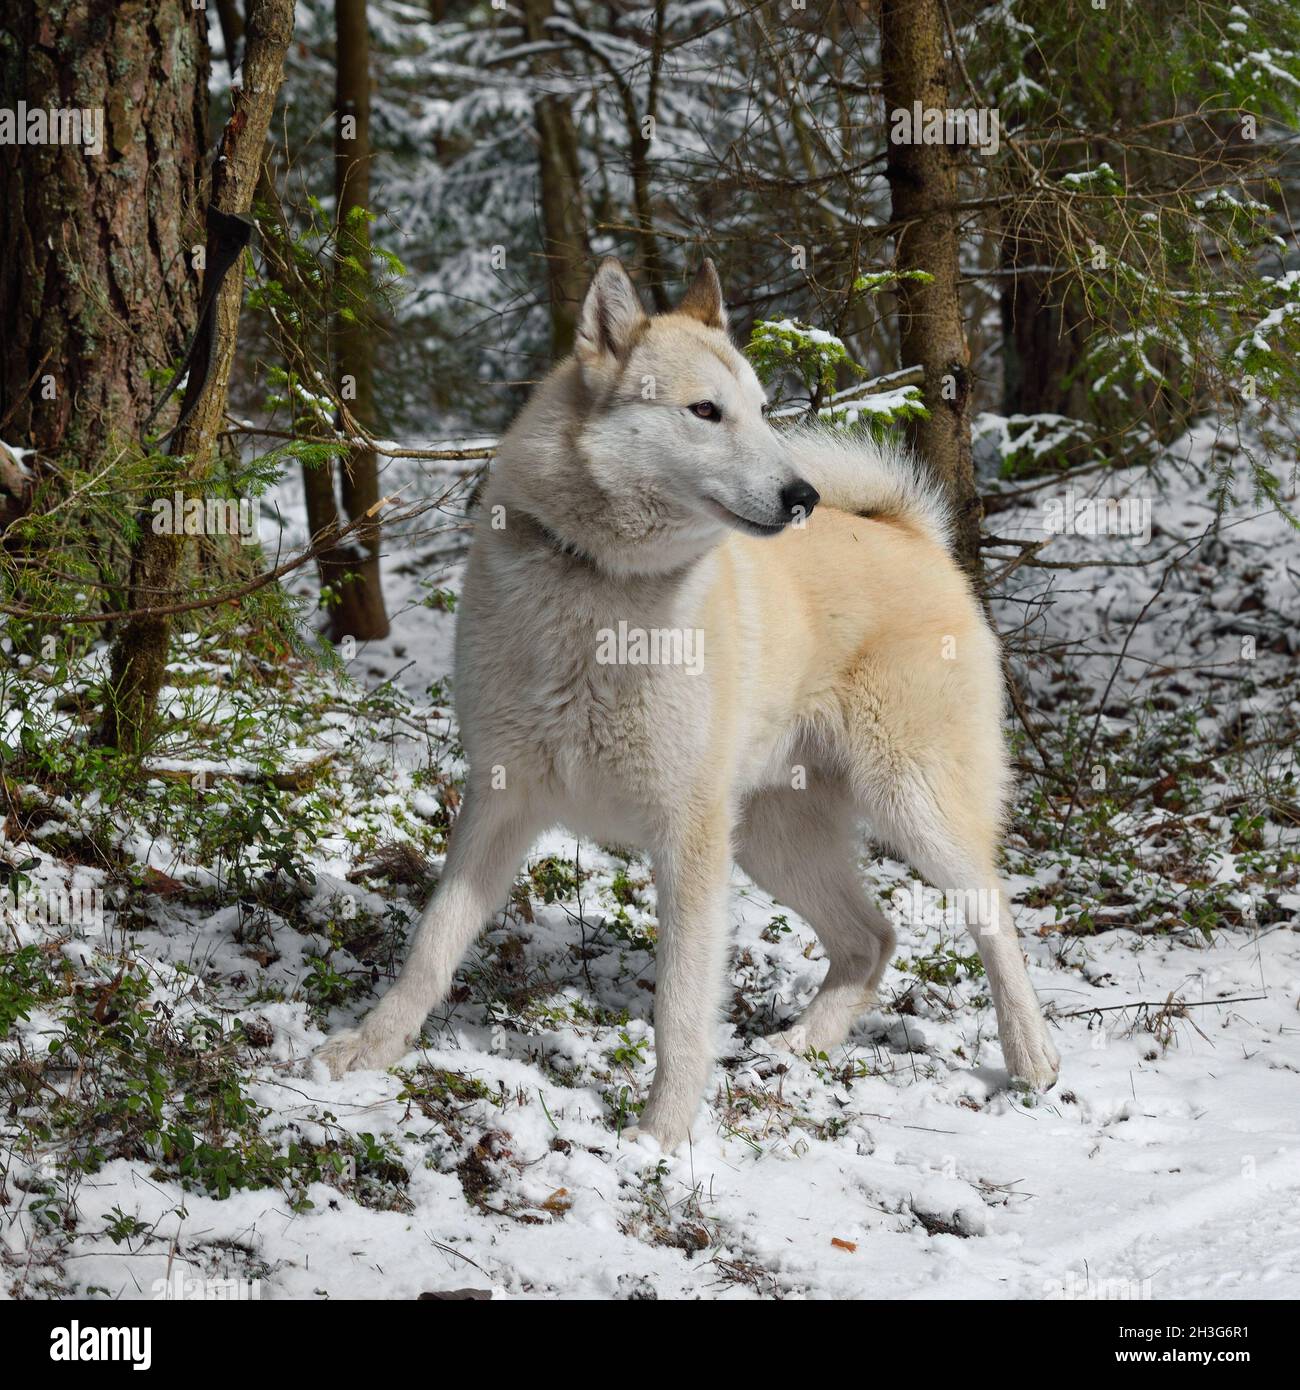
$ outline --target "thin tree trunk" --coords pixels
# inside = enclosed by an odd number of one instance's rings
[[[654,28],[649,63],[646,110],[639,109],[635,90],[628,78],[599,46],[579,30],[566,30],[566,36],[585,50],[609,75],[618,91],[629,139],[629,172],[632,184],[634,220],[642,267],[656,312],[665,312],[670,308],[665,269],[653,225],[650,154],[658,101],[658,90],[664,52],[664,30],[666,19],[666,0],[656,0]]]
[[[202,231],[199,193],[206,142],[207,39],[203,16],[188,4],[128,5],[111,0],[76,0],[54,7],[25,0],[0,0],[0,108],[90,112],[92,137],[98,112],[102,149],[84,143],[29,143],[0,145],[0,414],[7,437],[51,454],[74,449],[92,461],[113,441],[133,440],[158,390],[148,373],[175,364],[194,325],[197,292],[185,253]]]
[[[233,78],[237,74],[242,54],[242,44],[244,33],[244,19],[239,0],[217,0],[217,9],[227,63]]]
[[[212,179],[211,207],[224,214],[247,215],[251,207],[269,125],[283,75],[284,58],[293,32],[293,0],[250,0],[242,85],[234,90],[234,110],[226,125]],[[169,616],[143,616],[123,622],[111,655],[111,672],[100,733],[101,741],[138,753],[148,745],[156,718],[157,697],[163,683],[170,632]],[[225,408],[243,295],[242,256],[227,273],[215,300],[216,327],[209,373],[201,389],[191,383],[183,409],[193,406],[189,419],[175,432],[168,449],[177,466],[172,485],[187,490],[209,475]],[[128,607],[135,608],[165,603],[165,596],[176,591],[185,540],[184,535],[154,532],[147,510],[142,516],[141,536],[133,548]],[[208,240],[209,265],[214,260],[214,238]]]
[[[896,238],[896,268],[928,273],[931,282],[902,281],[899,292],[900,366],[920,365],[925,373],[923,391],[930,418],[914,422],[912,436],[918,449],[948,490],[956,516],[955,547],[959,560],[972,576],[978,575],[981,508],[975,482],[971,442],[969,354],[959,300],[959,241],[956,211],[957,167],[948,145],[920,143],[918,130],[914,142],[887,143],[887,170],[894,222],[905,224]],[[880,11],[883,89],[886,110],[947,109],[949,84],[941,0],[882,0]]]
[[[336,0],[336,94],[335,183],[339,259],[336,280],[335,360],[339,393],[358,423],[374,429],[373,325],[371,321],[369,268],[370,112],[369,32],[366,0]],[[349,635],[362,640],[382,639],[390,629],[382,592],[380,566],[381,531],[377,520],[355,532],[359,549],[334,582],[334,601],[330,609],[332,634],[336,640]],[[359,520],[379,501],[378,460],[373,451],[354,448],[343,461],[340,478],[343,505],[349,520]]]
[[[1085,436],[1123,435],[1140,418],[1158,434],[1176,434],[1183,426],[1194,404],[1148,382],[1123,399],[1094,395],[1084,365],[1096,325],[1090,317],[1082,286],[1072,271],[1055,269],[1064,261],[1057,248],[1040,238],[1032,243],[1007,230],[1001,242],[1002,266],[1021,272],[1008,277],[1001,294],[1003,385],[1002,402],[1004,415],[1059,415],[1087,423],[1087,430],[1055,461],[1067,464],[1085,461],[1091,455]],[[1045,265],[1048,269],[1023,269]],[[1153,351],[1158,366],[1164,365]]]
[[[1085,321],[1078,301],[1079,293],[1069,274],[1054,275],[1052,271],[1028,268],[1041,263],[1051,250],[1041,245],[1026,244],[1012,232],[1005,234],[1001,246],[1002,268],[1016,273],[1008,276],[1001,295],[1003,382],[1003,412],[1008,415],[1049,413],[1084,419],[1089,412],[1088,387],[1077,369],[1086,347]]]
[[[566,356],[572,348],[578,315],[586,288],[589,243],[575,129],[568,99],[558,94],[544,94],[535,101],[534,114],[537,135],[540,196],[552,326],[552,356],[557,359]],[[545,39],[545,21],[553,12],[553,0],[524,0],[525,32],[530,43]]]
[[[655,0],[654,27],[650,57],[646,112],[638,118],[633,109],[629,114],[630,162],[636,220],[638,225],[642,264],[656,313],[666,312],[670,307],[666,281],[666,271],[653,227],[650,156],[653,136],[649,133],[657,119],[659,77],[662,67],[667,0]]]
[[[316,563],[321,591],[337,591],[361,561],[359,553],[345,542],[327,543],[342,530],[334,460],[302,466],[306,517],[313,546],[323,546],[317,553]],[[288,249],[288,230],[269,159],[264,160],[255,202],[266,208],[271,224],[260,245],[270,273],[301,306],[313,302],[314,289],[305,282],[302,269]],[[306,379],[316,368],[300,340],[300,327],[290,325],[288,319],[278,318],[273,322],[272,336],[290,369]],[[319,436],[323,442],[329,437],[314,411],[301,418],[294,412],[293,433]],[[303,314],[313,326],[318,323],[319,313]]]

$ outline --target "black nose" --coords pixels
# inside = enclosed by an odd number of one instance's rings
[[[791,517],[799,516],[808,517],[820,500],[820,495],[812,485],[800,478],[783,488],[781,495],[782,506]]]

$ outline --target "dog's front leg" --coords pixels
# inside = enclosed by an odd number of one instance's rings
[[[632,1136],[642,1131],[652,1134],[665,1149],[673,1149],[686,1137],[710,1078],[715,1058],[715,1035],[725,974],[728,938],[726,905],[731,863],[731,814],[722,806],[686,808],[668,829],[655,857],[659,915],[654,1031],[656,1069],[647,1106]]]
[[[336,1078],[348,1070],[389,1068],[407,1051],[431,1009],[445,998],[466,949],[506,898],[520,863],[543,824],[525,796],[513,791],[480,785],[470,787],[453,828],[442,878],[423,914],[407,960],[398,980],[358,1028],[341,1031],[329,1040],[318,1054]]]

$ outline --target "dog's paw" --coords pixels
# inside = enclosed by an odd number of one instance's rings
[[[795,1024],[787,1029],[765,1035],[760,1041],[767,1050],[788,1052],[801,1057],[805,1055],[812,1044],[807,1029],[801,1025]]]
[[[397,1062],[408,1050],[407,1041],[402,1035],[363,1024],[357,1028],[342,1030],[331,1037],[316,1053],[316,1058],[324,1064],[333,1078],[337,1080],[349,1071],[372,1070],[386,1070]]]
[[[1054,1086],[1059,1076],[1060,1058],[1045,1029],[1028,1037],[1019,1038],[1003,1045],[1004,1060],[1013,1080],[1023,1083],[1038,1091],[1048,1091]]]
[[[634,1144],[648,1139],[665,1155],[673,1153],[687,1138],[690,1126],[673,1124],[643,1112],[639,1124],[623,1128],[619,1136],[620,1142]]]

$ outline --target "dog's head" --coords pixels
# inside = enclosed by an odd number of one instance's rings
[[[600,266],[585,298],[575,336],[575,357],[589,405],[577,440],[597,488],[617,506],[634,501],[653,509],[665,538],[717,540],[726,528],[768,537],[807,517],[819,499],[815,489],[799,476],[779,435],[766,423],[764,392],[750,364],[729,339],[720,283],[712,261],[706,260],[675,310],[647,317],[633,285],[619,261],[608,257]]]

